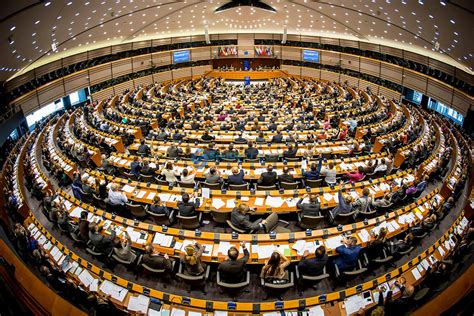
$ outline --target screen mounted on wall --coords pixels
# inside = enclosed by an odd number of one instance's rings
[[[319,51],[313,50],[303,50],[303,61],[313,62],[318,63],[319,61]]]
[[[173,63],[177,63],[186,62],[190,61],[190,51],[188,50],[184,50],[186,51],[179,51],[173,52]]]

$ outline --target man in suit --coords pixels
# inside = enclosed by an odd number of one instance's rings
[[[264,186],[271,186],[276,185],[276,184],[278,177],[277,173],[274,171],[273,170],[273,164],[272,166],[271,164],[267,166],[267,171],[262,173],[261,176],[257,182],[259,185]]]
[[[140,171],[140,174],[145,175],[152,175],[156,172],[155,171],[150,165],[148,161],[144,161],[143,164],[143,166]]]
[[[311,195],[305,194],[302,199],[301,197],[299,200],[296,205],[299,210],[301,210],[302,215],[313,216],[319,216],[320,214],[320,204],[318,200],[318,195],[313,193]],[[304,198],[309,198],[309,203],[303,203]]]
[[[196,198],[194,202],[190,201],[193,196],[192,194],[191,196],[187,193],[183,193],[182,197],[182,201],[178,201],[177,205],[178,207],[180,217],[181,216],[194,216],[197,208],[199,207],[199,199]]]
[[[173,143],[168,147],[167,152],[167,157],[170,158],[176,158],[182,153],[182,149],[178,147],[175,143]]]
[[[79,223],[78,227],[79,225],[78,231],[80,239],[86,242],[90,241],[89,240],[89,223],[87,219],[87,217],[88,213],[86,211],[82,211],[80,216]]]
[[[231,213],[231,221],[233,225],[239,229],[246,231],[246,232],[257,231],[262,228],[265,221],[258,220],[252,223],[249,218],[249,213],[251,213],[251,209],[249,208],[247,204],[243,203],[234,208]]]
[[[232,175],[229,175],[228,178],[228,184],[231,185],[240,185],[245,184],[244,177],[244,173],[243,169],[240,169],[236,167],[233,167],[232,170]]]
[[[338,268],[340,272],[346,271],[352,269],[356,266],[359,254],[361,250],[361,247],[357,245],[357,239],[354,237],[350,237],[342,240],[343,245],[336,247],[336,251],[339,255],[334,261]]]
[[[295,181],[294,176],[289,173],[289,169],[286,165],[283,169],[282,174],[278,176],[278,180],[281,182],[279,183],[283,182],[290,183],[294,183]]]
[[[144,139],[143,138],[140,142],[140,145],[137,151],[138,155],[139,154],[149,155],[151,151],[150,147],[146,144]]]
[[[110,254],[114,246],[113,242],[116,235],[115,228],[115,224],[111,224],[109,227],[111,232],[110,237],[100,233],[104,227],[96,225],[98,224],[94,222],[89,225],[89,238],[96,251],[106,254]]]
[[[249,142],[248,144],[248,148],[245,149],[245,155],[247,159],[256,159],[258,156],[259,152],[257,148],[255,148],[253,142]]]
[[[281,132],[282,131],[277,131],[277,134],[272,137],[271,142],[274,143],[282,143],[283,141],[283,136]]]
[[[240,244],[243,250],[244,256],[238,260],[239,252],[236,247],[231,247],[228,251],[228,259],[220,263],[218,267],[222,281],[228,283],[239,283],[245,281],[246,275],[246,264],[249,259],[249,252],[246,247],[245,242],[241,242]]]
[[[298,144],[296,143],[295,145],[291,144],[288,145],[288,149],[287,150],[283,152],[283,158],[296,158],[296,156],[298,149]]]
[[[317,276],[322,274],[325,266],[326,266],[328,260],[328,256],[326,255],[326,251],[324,246],[319,246],[315,252],[315,258],[307,258],[307,255],[310,253],[307,251],[304,252],[302,260],[298,263],[298,267],[301,274],[306,275],[313,276]]]
[[[243,144],[247,143],[247,139],[243,137],[243,135],[241,132],[238,137],[234,140],[234,142],[239,144]]]
[[[138,156],[135,156],[131,164],[130,163],[131,173],[137,177],[140,175],[141,168]]]
[[[216,138],[208,133],[210,132],[206,130],[202,136],[201,137],[202,140],[206,141],[210,141],[215,139]]]
[[[145,248],[145,254],[143,255],[140,263],[144,264],[151,268],[152,269],[164,269],[168,271],[172,271],[172,263],[167,254],[164,254],[164,257],[159,254],[153,254],[153,252],[154,248],[152,244],[148,244]]]

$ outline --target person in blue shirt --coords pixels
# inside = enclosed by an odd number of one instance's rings
[[[309,169],[307,170],[302,170],[302,174],[305,179],[314,180],[320,179],[319,178],[320,172],[322,167],[322,163],[323,159],[321,155],[320,154],[318,164],[312,163]]]
[[[245,184],[244,177],[244,172],[243,170],[236,167],[233,167],[232,170],[232,175],[229,175],[228,178],[228,184],[231,185],[240,185]]]
[[[306,258],[309,254],[308,250],[304,252],[302,260],[298,263],[298,267],[300,271],[303,275],[317,276],[322,274],[326,265],[328,260],[328,256],[326,254],[326,250],[324,246],[320,246],[316,249],[314,258]]]
[[[360,251],[361,251],[361,247],[357,245],[357,239],[354,237],[350,237],[342,240],[343,245],[339,246],[335,249],[339,255],[334,261],[338,268],[340,272],[346,271],[352,269],[356,266]]]

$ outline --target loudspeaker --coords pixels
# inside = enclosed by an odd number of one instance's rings
[[[208,24],[205,24],[204,26],[205,34],[205,38],[206,44],[209,44],[207,45],[211,44],[211,43],[208,30]]]
[[[282,41],[281,43],[284,44],[286,44],[287,38],[287,25],[284,25],[284,27]]]

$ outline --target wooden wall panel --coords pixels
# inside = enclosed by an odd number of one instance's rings
[[[135,50],[135,49],[139,49],[146,48],[151,46],[152,42],[151,40],[144,40],[146,41],[133,42],[132,48]]]
[[[43,106],[55,101],[64,96],[64,88],[62,80],[46,85],[46,86],[38,91],[38,95],[39,103]]]
[[[340,77],[338,73],[331,72],[327,71],[321,70],[321,77],[319,77],[323,80],[330,81],[334,81],[339,82]]]
[[[376,52],[379,52],[380,50],[380,46],[378,44],[374,44],[365,42],[360,42],[360,49],[364,50],[368,50]]]
[[[113,54],[121,52],[128,51],[132,50],[132,43],[125,43],[127,44],[116,45],[112,46],[112,54]]]
[[[132,72],[132,68],[131,59],[127,58],[128,59],[124,59],[116,61],[112,63],[112,68],[113,78],[115,78],[128,74]]]
[[[337,52],[325,51],[320,51],[320,60],[321,64],[330,65],[340,65],[340,62],[341,54]]]
[[[319,69],[310,68],[306,67],[302,67],[301,70],[301,74],[302,76],[306,76],[314,78],[320,78],[321,74],[321,70]]]
[[[460,113],[465,116],[467,115],[468,109],[473,109],[474,111],[474,99],[465,94],[455,90],[453,96],[452,107],[456,109],[456,111]]]
[[[379,90],[379,94],[383,95],[384,96],[388,99],[392,99],[399,100],[401,95],[399,92],[383,87],[380,87]]]
[[[283,65],[282,64],[281,69],[287,72],[292,75],[297,75],[298,77],[301,73],[301,68],[296,66],[287,65]]]
[[[453,89],[446,86],[434,80],[430,79],[428,79],[428,85],[427,94],[438,101],[443,103],[449,106],[451,104]]]
[[[172,75],[173,79],[183,78],[184,77],[188,77],[192,76],[191,69],[191,67],[187,68],[183,68],[174,70],[172,70]]]
[[[112,78],[111,68],[110,64],[105,64],[92,68],[89,72],[89,74],[91,85],[93,85],[100,82],[108,80]]]
[[[339,81],[337,82],[342,83],[347,83],[352,87],[356,87],[356,89],[359,85],[359,79],[354,77],[345,75],[341,75]]]
[[[379,77],[380,75],[380,62],[365,58],[360,58],[360,72],[368,74],[374,76]]]
[[[404,58],[409,60],[423,64],[428,65],[428,60],[429,58],[427,56],[421,55],[407,51],[404,51],[403,54],[404,54]]]
[[[394,66],[389,64],[383,63],[381,63],[381,73],[380,77],[398,84],[401,84],[402,80],[402,68]]]
[[[192,75],[195,76],[199,76],[203,75],[207,72],[212,70],[212,66],[210,65],[204,65],[206,66],[201,66],[193,67],[192,70]]]
[[[384,54],[385,54],[402,58],[403,56],[403,52],[399,49],[392,47],[381,45],[380,46],[380,52]]]
[[[34,79],[35,78],[34,73],[34,71],[30,71],[26,73],[18,76],[6,82],[6,90],[9,91],[10,91]]]
[[[15,106],[20,106],[23,111],[25,116],[37,109],[39,108],[39,105],[37,96],[35,90],[34,92],[24,95],[21,99],[17,99],[15,103],[14,102]]]
[[[341,67],[348,69],[354,70],[355,71],[359,71],[359,57],[351,55],[341,54]]]
[[[106,99],[114,95],[114,92],[113,87],[110,87],[92,94],[92,98],[94,102],[97,101],[101,101]]]
[[[75,64],[83,61],[88,60],[88,53],[86,52],[82,52],[84,53],[79,53],[74,55],[63,58],[63,66],[66,67],[72,64]]]
[[[340,39],[340,45],[344,47],[348,47],[357,48],[359,47],[359,45],[358,41],[348,40],[344,39]]]
[[[87,87],[89,84],[88,78],[81,73],[77,73],[79,74],[73,74],[69,76],[64,79],[64,83],[66,92],[66,94],[69,94],[83,88]]]
[[[403,85],[411,89],[413,89],[422,93],[425,93],[426,91],[427,78],[421,75],[416,74],[412,72],[405,71],[404,74],[405,75],[403,79]]]
[[[169,52],[158,52],[160,53],[156,53],[152,54],[152,60],[155,66],[157,66],[168,65],[172,63],[171,58],[171,53]]]
[[[147,86],[153,83],[153,80],[152,75],[148,75],[150,76],[146,76],[134,79],[134,81],[135,87],[142,86]]]
[[[282,59],[287,60],[295,60],[300,61],[301,59],[301,49],[297,48],[289,47],[282,47],[281,56],[282,54]]]
[[[38,78],[46,74],[62,68],[62,62],[61,60],[57,60],[39,67],[35,69],[35,73],[37,78]]]
[[[145,55],[132,58],[133,68],[132,67],[133,72],[138,72],[143,70],[148,69],[152,67],[152,61],[150,53]]]
[[[115,96],[116,95],[122,95],[125,90],[130,89],[128,90],[132,90],[135,88],[133,80],[131,80],[115,85],[113,88]]]
[[[198,48],[191,50],[191,55],[192,61],[207,60],[209,60],[211,57],[211,48],[209,47],[206,47],[202,48]]]
[[[110,55],[112,51],[112,49],[109,45],[109,47],[105,47],[89,51],[88,55],[88,59],[92,59],[98,57]]]

